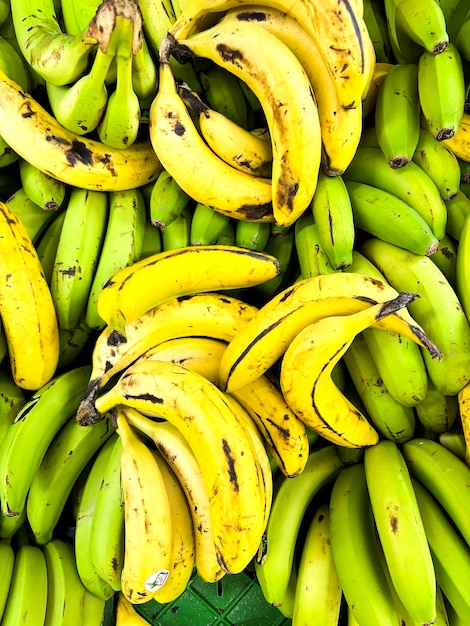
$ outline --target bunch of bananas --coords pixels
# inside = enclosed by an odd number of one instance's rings
[[[118,625],[147,623],[140,612],[144,603],[170,604],[182,596],[194,576],[209,584],[252,569],[266,600],[297,626],[440,624],[469,624],[470,537],[468,531],[470,468],[470,120],[468,96],[470,14],[466,0],[314,0],[294,4],[281,0],[252,4],[229,0],[79,0],[0,0],[0,622],[17,626],[20,614],[31,624],[101,624],[106,616]],[[32,570],[38,582],[32,597],[25,583]]]

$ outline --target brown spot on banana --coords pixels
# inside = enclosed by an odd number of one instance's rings
[[[234,490],[237,494],[239,491],[239,487],[237,475],[235,468],[235,462],[231,452],[231,449],[229,443],[226,439],[222,439],[222,448],[226,458],[228,466],[229,477],[230,481],[234,488]]]

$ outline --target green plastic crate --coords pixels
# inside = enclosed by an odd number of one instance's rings
[[[162,605],[153,600],[141,605],[136,606],[138,613],[154,626],[286,626],[291,624],[291,620],[284,617],[278,609],[267,603],[253,573],[248,570],[240,574],[224,576],[221,580],[215,583],[207,583],[194,576],[185,592],[174,602]]]

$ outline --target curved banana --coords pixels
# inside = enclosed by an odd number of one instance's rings
[[[179,250],[191,246],[191,227],[193,211],[193,207],[185,207],[181,213],[172,223],[163,228],[161,232],[162,244],[162,248],[163,252],[168,252],[174,250]]]
[[[124,560],[121,575],[122,593],[131,603],[138,604],[148,601],[156,590],[163,585],[167,579],[171,562],[173,536],[171,522],[169,497],[160,469],[151,450],[127,422],[126,409],[123,405],[115,409],[113,418],[116,424],[118,434],[122,440],[121,469],[121,481],[123,493],[125,517],[125,529]]]
[[[190,233],[190,245],[214,245],[217,241],[227,225],[232,218],[198,202],[194,208],[191,216]],[[251,222],[237,221],[237,223],[251,224]],[[162,229],[162,234],[164,237],[165,229]],[[269,223],[265,224],[270,227]]]
[[[258,461],[248,432],[218,388],[202,376],[186,369],[182,366],[157,360],[145,360],[128,367],[114,387],[97,398],[96,406],[97,412],[104,413],[119,405],[130,406],[147,414],[166,418],[181,431],[192,448],[203,471],[206,485],[209,494],[211,517],[219,564],[228,573],[239,573],[257,553],[264,528],[266,502],[264,495],[264,486],[260,482]]]
[[[2,618],[8,598],[12,579],[15,559],[15,553],[13,548],[9,543],[2,541],[0,544],[0,572],[1,576],[0,578],[1,582],[0,589],[0,619]]]
[[[24,190],[28,197],[37,205],[46,211],[57,211],[63,204],[67,190],[64,183],[50,176],[30,163],[30,162],[24,159],[20,159],[18,164],[21,183]]]
[[[116,626],[148,626],[148,621],[138,613],[133,603],[130,602],[122,592],[117,593],[116,608]]]
[[[393,585],[400,600],[413,618],[420,624],[433,623],[436,611],[436,578],[431,554],[407,464],[397,444],[391,441],[383,440],[374,446],[365,449],[364,464],[368,491],[378,534]]]
[[[455,134],[449,139],[444,139],[445,143],[458,158],[460,158],[466,162],[470,162],[470,114],[464,112]]]
[[[54,211],[47,211],[33,200],[27,192],[24,186],[20,186],[13,194],[9,196],[5,203],[11,212],[13,212],[24,227],[33,245],[38,249],[38,245],[45,231],[58,214]]]
[[[449,235],[457,242],[459,241],[463,231],[466,217],[470,212],[470,199],[463,191],[461,187],[455,197],[446,202],[447,213],[448,217],[446,230],[448,235]]]
[[[207,68],[201,68],[198,74],[202,88],[202,96],[211,108],[221,113],[233,122],[247,130],[249,125],[248,116],[249,109],[248,100],[245,94],[249,89],[246,85],[242,88],[242,83],[237,76],[226,71],[224,68],[214,65]]]
[[[7,340],[10,364],[15,382],[24,389],[36,390],[51,379],[56,370],[59,356],[59,340],[57,316],[49,287],[47,283],[35,248],[24,226],[8,206],[0,201],[0,236],[2,243],[2,261],[0,267],[0,313],[3,329]]]
[[[227,341],[231,339],[253,318],[257,311],[256,307],[246,304],[240,300],[219,294],[199,294],[188,297],[174,298],[154,308],[126,327],[127,340],[123,340],[122,335],[106,327],[96,339],[93,350],[93,366],[87,391],[83,398],[77,413],[77,420],[83,424],[92,422],[96,416],[94,404],[96,396],[113,375],[121,371],[152,347],[172,338],[199,335]]]
[[[352,448],[375,445],[378,441],[378,434],[366,418],[338,388],[331,377],[332,369],[345,353],[357,334],[374,324],[377,320],[403,308],[414,298],[414,294],[402,293],[396,299],[383,303],[373,305],[367,309],[349,315],[325,317],[307,326],[297,334],[285,352],[281,363],[280,378],[281,389],[288,404],[304,423],[332,443]]]
[[[127,189],[144,185],[154,180],[161,171],[162,167],[149,141],[137,142],[125,150],[111,148],[98,141],[80,136],[65,129],[30,95],[26,93],[0,69],[0,134],[16,153],[55,178],[73,186],[93,190],[109,191]]]
[[[439,3],[420,0],[399,0],[396,5],[396,11],[395,15],[397,31],[403,33],[413,41],[432,54],[439,54],[445,51],[449,42],[449,37],[447,30],[445,15]]]
[[[151,223],[156,227],[163,229],[174,221],[190,203],[191,199],[181,188],[173,177],[164,169],[153,184],[149,199],[149,215]]]
[[[386,283],[358,274],[336,272],[332,274],[305,279],[285,288],[261,308],[255,318],[231,340],[222,358],[220,368],[220,385],[230,392],[253,380],[272,366],[282,355],[297,333],[310,323],[325,316],[345,314],[364,309],[371,305],[396,297],[399,293]],[[387,324],[388,330],[394,330],[427,347],[436,357],[440,351],[428,340],[424,332],[409,315],[405,309],[382,321],[378,321],[377,325]]]
[[[309,210],[303,213],[296,221],[294,227],[294,239],[296,255],[300,271],[300,275],[302,279],[334,273],[336,271],[331,264],[323,245],[318,224],[314,220],[313,212]]]
[[[42,235],[36,247],[39,259],[47,282],[50,288],[53,269],[58,246],[60,239],[61,229],[66,215],[66,211],[61,211],[53,218]],[[61,332],[59,328],[59,340]]]
[[[185,192],[196,201],[239,219],[246,219],[260,221],[273,221],[271,180],[252,176],[233,168],[217,156],[203,140],[183,100],[179,95],[170,63],[168,59],[169,55],[170,39],[164,39],[160,53],[159,78],[159,89],[149,111],[149,125],[150,140],[157,158]]]
[[[27,400],[26,392],[14,382],[11,372],[3,366],[0,369],[0,446],[16,416]]]
[[[321,158],[321,137],[318,110],[310,81],[298,59],[282,41],[268,31],[251,22],[225,23],[223,18],[220,23],[187,39],[179,39],[170,46],[171,53],[178,58],[179,51],[189,51],[192,55],[209,59],[247,84],[260,101],[271,136],[273,156],[272,169],[272,206],[274,221],[281,226],[291,225],[307,208],[314,194]],[[272,58],[279,59],[276,65],[272,66]],[[289,131],[296,127],[295,134]],[[273,108],[273,101],[278,104]]]
[[[436,389],[431,380],[428,380],[427,393],[423,400],[416,405],[415,410],[416,416],[420,424],[425,428],[428,433],[435,433],[439,434],[448,431],[458,418],[459,410],[457,396],[445,396]]]
[[[125,335],[125,325],[134,321],[142,314],[170,298],[211,291],[244,288],[256,285],[277,275],[279,267],[276,259],[262,252],[252,251],[236,247],[213,245],[215,246],[188,246],[182,249],[164,251],[156,256],[149,257],[121,270],[113,276],[103,288],[98,298],[98,313],[112,329]],[[148,289],[149,285],[156,285],[156,289]],[[191,265],[190,275],[185,269]]]

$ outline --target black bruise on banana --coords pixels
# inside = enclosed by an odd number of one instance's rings
[[[225,456],[227,460],[228,466],[229,479],[233,487],[235,492],[238,493],[239,491],[239,485],[237,475],[235,468],[235,461],[231,453],[230,445],[226,439],[222,439],[222,448]]]

